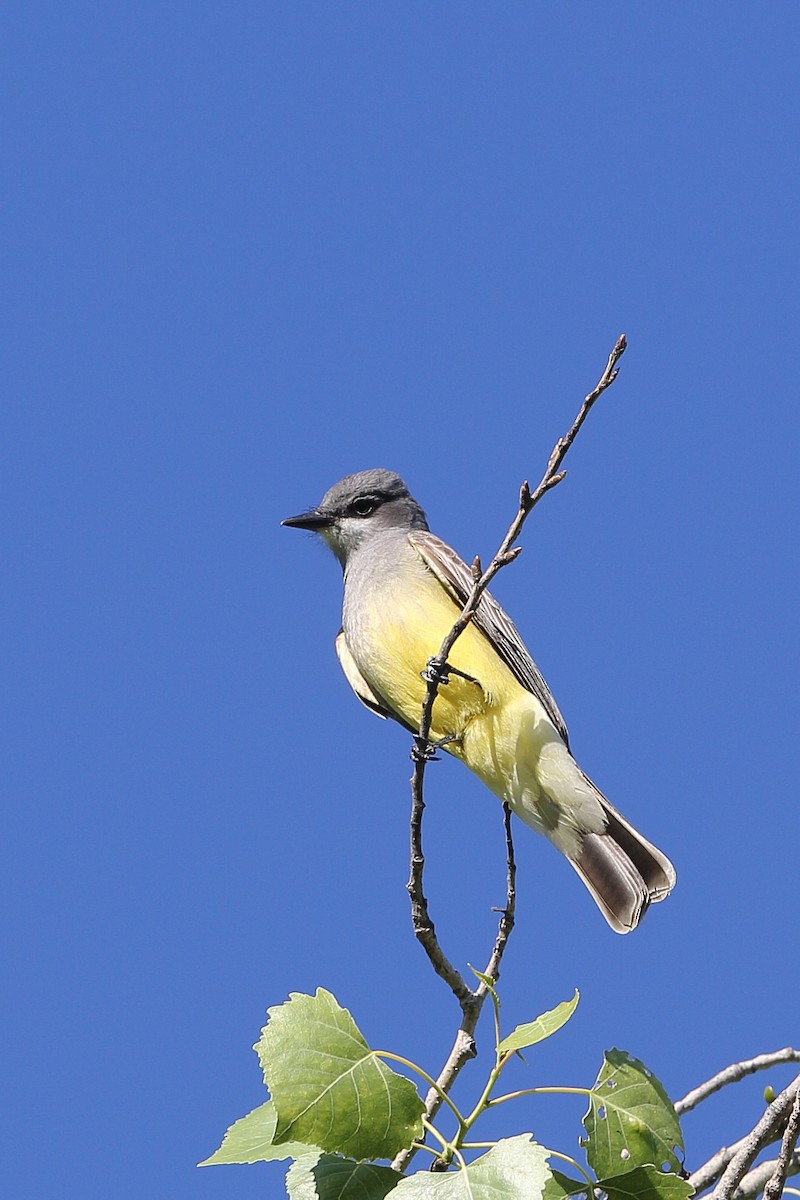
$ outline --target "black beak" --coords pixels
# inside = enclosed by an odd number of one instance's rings
[[[284,526],[316,531],[330,526],[333,522],[331,517],[316,510],[311,510],[304,513],[284,519],[281,523]]]

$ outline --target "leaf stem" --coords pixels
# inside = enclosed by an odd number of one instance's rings
[[[437,1159],[440,1157],[440,1152],[423,1141],[415,1140],[412,1147],[415,1151],[423,1150],[427,1152]]]
[[[420,1076],[441,1098],[449,1107],[453,1113],[459,1125],[459,1130],[466,1130],[464,1118],[455,1104],[444,1089],[427,1072],[412,1061],[388,1051],[377,1050],[373,1052],[376,1057],[391,1060],[405,1066]]]
[[[452,1151],[451,1143],[445,1138],[427,1118],[422,1118],[424,1129],[433,1136],[440,1144],[444,1152],[447,1153]],[[442,1157],[438,1152],[434,1151],[436,1158]]]
[[[503,1055],[496,1049],[496,1062],[494,1067],[490,1072],[487,1082],[479,1099],[472,1111],[464,1120],[464,1134],[473,1125],[482,1112],[486,1110],[492,1102],[490,1099],[491,1093],[495,1086],[505,1065],[514,1052],[510,1050]]]
[[[596,1181],[591,1177],[578,1161],[567,1155],[558,1151],[550,1150],[549,1153],[550,1157],[554,1157],[567,1163],[574,1167],[586,1180],[590,1188],[594,1189],[596,1185]]]
[[[454,1156],[457,1160],[461,1169],[466,1171],[467,1167],[466,1161],[460,1152],[457,1146],[452,1147]]]
[[[572,1094],[590,1097],[595,1093],[590,1089],[577,1087],[557,1086],[546,1086],[520,1090],[488,1100],[486,1107],[491,1107],[509,1100],[531,1095],[552,1094]]]

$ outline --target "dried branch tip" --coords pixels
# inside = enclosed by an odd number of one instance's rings
[[[480,557],[476,555],[471,566],[471,571],[473,579],[476,583],[481,578],[483,571]]]

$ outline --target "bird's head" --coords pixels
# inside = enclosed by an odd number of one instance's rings
[[[375,468],[347,476],[330,488],[315,508],[284,520],[282,525],[314,531],[322,537],[343,565],[350,555],[378,533],[392,529],[407,530],[428,528],[424,512],[410,494],[403,480],[395,473],[385,469]]]

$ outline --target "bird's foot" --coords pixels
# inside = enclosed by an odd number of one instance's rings
[[[421,676],[426,683],[442,686],[448,684],[450,674],[454,669],[446,663],[442,663],[436,658],[432,657],[427,661],[425,669],[421,672]]]
[[[452,674],[480,687],[479,681],[467,673],[448,663],[443,664],[436,658],[430,658],[427,662],[426,667],[421,673],[421,677],[428,683],[436,683],[440,686],[448,684]]]
[[[436,755],[436,751],[437,747],[436,743],[430,741],[417,735],[413,740],[410,752],[410,757],[413,762],[422,762],[439,761]]]
[[[414,737],[409,757],[415,762],[423,762],[440,761],[436,752],[452,743],[460,740],[460,736],[456,734],[450,734],[436,740],[422,739],[418,735]]]

